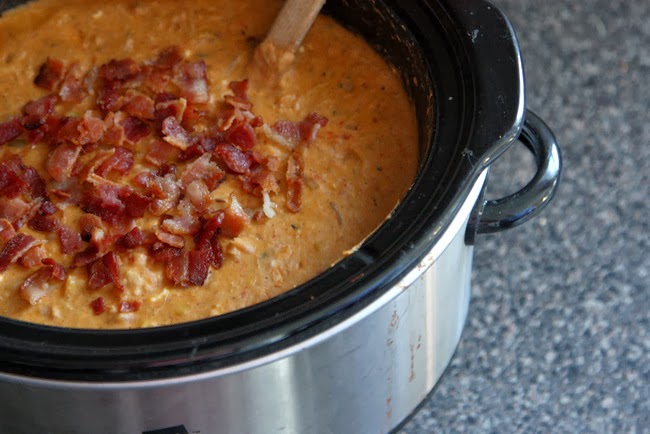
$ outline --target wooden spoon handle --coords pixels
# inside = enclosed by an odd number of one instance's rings
[[[325,2],[325,0],[287,0],[284,5],[264,41],[273,44],[276,48],[294,53],[300,45],[306,34],[312,25],[320,10]]]

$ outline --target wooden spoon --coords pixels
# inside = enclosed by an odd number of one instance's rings
[[[308,31],[311,27],[326,0],[287,0],[274,22],[264,41],[256,49],[249,70],[253,82],[260,83],[268,82],[275,83],[289,69],[295,58],[295,54]]]

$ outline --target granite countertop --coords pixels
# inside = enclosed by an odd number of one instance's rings
[[[495,0],[511,20],[519,37],[526,72],[527,106],[541,116],[554,131],[562,149],[564,171],[560,189],[552,204],[539,217],[504,233],[478,237],[475,251],[472,296],[467,323],[458,349],[445,375],[412,419],[401,428],[400,434],[443,432],[539,432],[650,433],[650,181],[650,2],[643,0],[585,0],[573,2],[562,0]],[[520,168],[521,152],[511,151],[493,169],[489,186],[493,192],[505,192],[513,183],[526,181],[527,174]]]

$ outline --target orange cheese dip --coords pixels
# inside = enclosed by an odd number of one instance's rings
[[[246,84],[254,49],[267,32],[282,3],[266,0],[125,1],[39,0],[4,13],[0,18],[0,141],[0,186],[0,270],[0,315],[31,322],[75,328],[130,328],[159,326],[210,317],[250,306],[289,290],[319,274],[348,254],[386,219],[413,182],[418,163],[416,116],[397,73],[364,41],[324,15],[319,17],[300,48],[294,64],[277,85]]]

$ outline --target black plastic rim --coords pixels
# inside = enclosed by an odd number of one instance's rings
[[[357,251],[314,279],[272,300],[219,317],[164,327],[132,330],[83,330],[41,326],[0,317],[0,371],[34,377],[86,381],[130,381],[182,376],[230,366],[274,352],[319,333],[359,311],[385,293],[428,253],[454,217],[481,171],[512,143],[521,127],[523,108],[523,81],[519,49],[511,27],[503,15],[493,6],[481,0],[465,1],[461,7],[452,0],[377,1],[343,0],[339,2],[328,1],[326,12],[365,37],[399,68],[416,107],[420,133],[421,169],[413,187],[393,214]],[[21,2],[0,2],[0,11]]]

